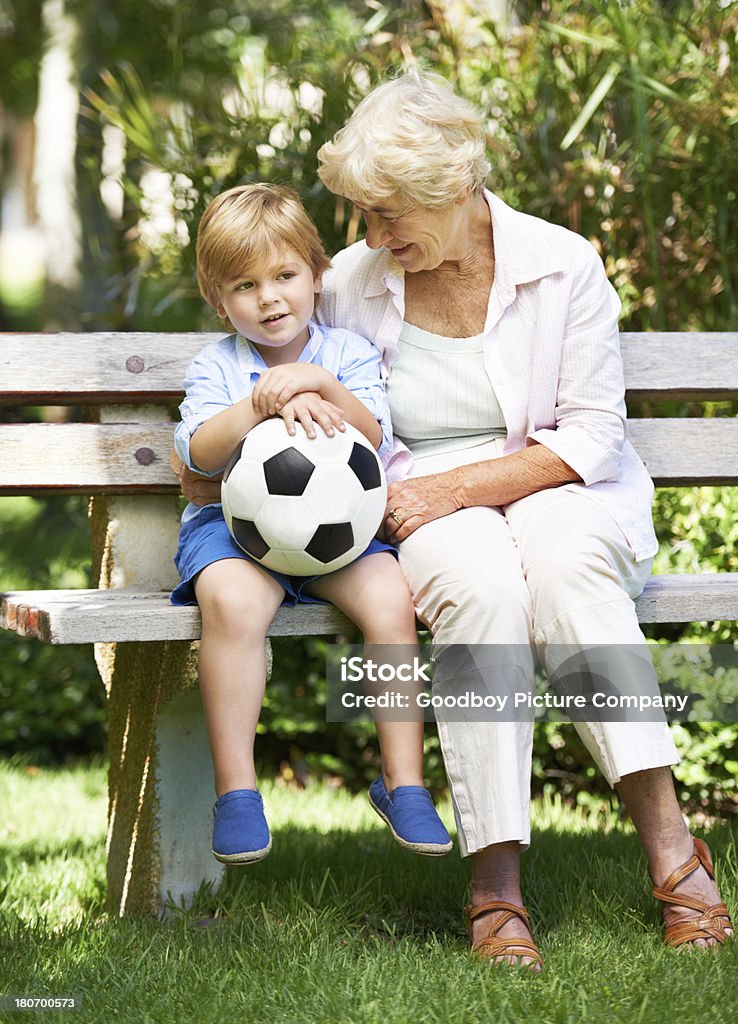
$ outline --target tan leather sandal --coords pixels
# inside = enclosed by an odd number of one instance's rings
[[[709,848],[703,840],[694,838],[694,853],[690,859],[672,872],[661,886],[654,886],[652,890],[654,897],[661,902],[695,910],[702,916],[691,920],[678,922],[665,927],[664,941],[667,946],[677,948],[681,945],[699,940],[715,939],[718,944],[723,944],[730,936],[726,934],[725,928],[733,928],[728,910],[725,904],[721,902],[710,905],[702,900],[682,893],[674,893],[675,886],[701,866],[705,869],[711,879],[715,878],[713,864]],[[721,923],[721,918],[728,922]]]
[[[474,906],[470,904],[466,906],[470,939],[473,920],[482,914],[491,911],[502,911],[487,935],[472,945],[472,954],[493,963],[498,957],[511,956],[532,958],[534,964],[526,964],[525,967],[533,967],[536,962],[543,967],[543,958],[538,948],[532,940],[521,937],[502,937],[498,935],[499,929],[516,915],[530,928],[528,911],[523,907],[503,901],[492,901]]]

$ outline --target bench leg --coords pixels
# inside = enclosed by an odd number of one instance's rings
[[[159,861],[158,885],[160,902],[187,906],[200,885],[205,882],[216,889],[222,879],[224,868],[210,853],[212,833],[212,808],[215,801],[212,766],[199,689],[191,689],[176,696],[160,709],[157,724],[157,774]]]
[[[108,910],[117,916],[130,913],[160,914],[169,897],[178,905],[188,903],[204,881],[217,886],[223,870],[210,853],[210,834],[214,797],[212,769],[196,677],[196,658],[189,642],[97,645],[96,656],[109,696]]]

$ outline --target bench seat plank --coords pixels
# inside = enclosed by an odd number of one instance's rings
[[[0,624],[7,629],[54,644],[142,641],[193,640],[200,637],[200,613],[197,607],[173,607],[166,592],[120,590],[19,591],[0,594]],[[738,602],[738,574],[675,574],[653,577],[636,603],[640,622],[675,622],[733,620]],[[268,636],[332,635],[353,631],[352,623],[332,606],[299,605],[294,608],[280,608],[271,625]]]
[[[196,606],[176,607],[170,604],[167,591],[101,590],[20,591],[0,594],[0,625],[27,637],[35,637],[47,643],[58,644],[101,642],[131,642],[199,639],[201,628],[200,612]],[[272,637],[285,636],[325,635],[354,631],[354,627],[345,616],[332,606],[313,604],[279,609],[267,634]]]
[[[0,425],[0,494],[10,495],[49,491],[60,493],[179,493],[179,485],[168,463],[173,441],[173,424],[164,421],[151,423],[50,424],[46,423]],[[738,419],[722,417],[707,419],[642,419],[629,421],[629,434],[655,482],[660,485],[728,483],[738,481]]]
[[[679,623],[709,621],[735,621],[738,607],[738,573],[691,573],[687,574],[668,574],[651,577],[642,593],[635,603],[639,621],[643,623]]]

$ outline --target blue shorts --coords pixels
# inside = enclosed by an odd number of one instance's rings
[[[313,603],[328,604],[328,602],[304,592],[304,588],[313,581],[322,577],[318,575],[303,577],[291,576],[268,569],[249,557],[234,541],[228,529],[220,506],[207,506],[196,516],[182,525],[179,535],[178,549],[174,559],[182,581],[171,593],[170,600],[173,605],[197,605],[193,578],[208,565],[221,559],[238,558],[253,562],[280,584],[285,592],[284,605],[293,606],[298,603]],[[374,538],[359,558],[378,552],[389,551],[397,558],[397,548]]]

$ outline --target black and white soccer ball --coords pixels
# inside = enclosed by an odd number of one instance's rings
[[[386,479],[376,451],[360,432],[348,423],[345,430],[328,437],[318,425],[316,438],[310,440],[298,422],[294,438],[288,434],[283,420],[276,416],[255,426],[238,445],[225,468],[221,492],[224,517],[235,542],[251,557],[269,569],[291,575],[304,576],[327,574],[348,564],[365,550],[380,526],[386,503]]]

